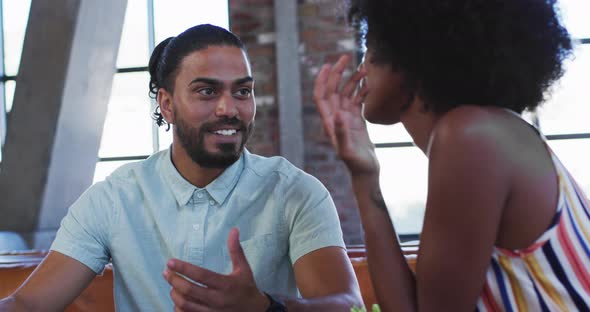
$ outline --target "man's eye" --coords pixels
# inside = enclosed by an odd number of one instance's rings
[[[202,88],[197,91],[199,94],[207,96],[210,96],[214,94],[214,89],[212,88]]]
[[[237,91],[236,94],[242,97],[248,97],[250,96],[252,91],[248,88],[242,88]]]

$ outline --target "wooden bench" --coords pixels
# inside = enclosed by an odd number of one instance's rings
[[[45,257],[46,253],[33,251],[29,252],[25,252],[5,254],[0,254],[0,299],[8,296],[18,288],[34,270]],[[65,311],[69,312],[86,311],[114,311],[113,282],[113,273],[112,268],[109,264],[106,268],[103,274],[96,277],[90,285]],[[368,307],[377,302],[371,282],[365,250],[363,246],[349,246],[348,253],[359,283],[364,303]],[[404,246],[404,252],[411,268],[415,270],[417,246]],[[57,288],[60,281],[55,281]]]
[[[370,276],[366,254],[365,247],[360,245],[358,246],[351,246],[347,247],[347,251],[355,272],[360,288],[363,301],[368,311],[370,311],[370,307],[377,302]],[[411,244],[403,246],[404,254],[409,265],[412,270],[415,272],[418,248],[419,245]]]

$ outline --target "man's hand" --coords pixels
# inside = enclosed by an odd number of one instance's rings
[[[374,150],[374,146],[370,140],[365,121],[362,115],[362,103],[368,90],[366,86],[359,87],[359,83],[366,74],[363,68],[356,71],[347,81],[343,81],[343,73],[350,60],[350,56],[344,55],[333,65],[326,64],[322,67],[316,79],[314,89],[314,100],[322,121],[325,130],[338,154],[353,175],[375,174],[379,172],[379,165]]]
[[[227,243],[233,266],[233,271],[228,275],[219,274],[177,259],[168,260],[167,268],[163,273],[164,277],[172,287],[170,294],[175,306],[175,311],[265,311],[270,303],[266,295],[257,288],[252,272],[239,241],[239,232],[236,227],[230,231]],[[197,283],[187,280],[183,276],[187,277]]]

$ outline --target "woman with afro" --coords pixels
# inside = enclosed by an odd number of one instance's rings
[[[523,111],[536,109],[545,99],[548,89],[563,73],[562,62],[571,54],[572,44],[567,31],[560,22],[555,0],[356,0],[350,5],[350,18],[363,34],[367,48],[364,63],[349,79],[343,79],[342,74],[351,58],[343,55],[337,63],[323,66],[316,80],[314,96],[325,129],[338,153],[350,172],[364,230],[370,273],[382,311],[590,311],[590,202],[546,143],[539,131],[519,117]],[[415,275],[406,263],[379,186],[379,165],[364,121],[390,125],[400,121],[429,160],[426,210]]]

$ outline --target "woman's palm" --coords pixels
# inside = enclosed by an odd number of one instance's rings
[[[356,90],[358,83],[364,76],[364,72],[358,71],[349,78],[339,90],[338,86],[342,78],[342,73],[349,60],[348,56],[342,56],[334,66],[325,65],[319,73],[315,83],[314,92],[314,99],[322,120],[323,125],[332,143],[338,154],[348,167],[352,174],[373,173],[379,169],[373,145],[369,137],[365,121],[362,115],[362,101],[367,91],[366,87]]]

